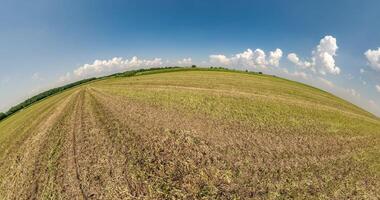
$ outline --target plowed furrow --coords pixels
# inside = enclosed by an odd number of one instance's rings
[[[84,188],[82,184],[80,170],[79,166],[78,159],[79,154],[77,144],[77,135],[82,133],[82,118],[84,99],[84,93],[81,89],[76,96],[74,102],[74,104],[71,110],[68,110],[70,113],[68,120],[65,124],[60,131],[64,133],[63,137],[64,143],[62,151],[62,156],[59,158],[58,165],[59,166],[57,174],[58,174],[57,180],[55,180],[61,189],[60,191],[65,199],[88,199]]]
[[[77,141],[76,136],[78,133],[81,134],[87,134],[83,132],[82,131],[83,122],[84,102],[84,93],[82,90],[79,96],[77,107],[75,109],[74,121],[73,122],[74,124],[72,132],[72,141],[71,139],[72,145],[71,143],[72,149],[72,155],[69,157],[72,157],[71,165],[75,166],[75,170],[76,184],[78,185],[82,195],[83,199],[88,199],[87,195],[82,184],[80,173],[80,170],[78,162],[77,144]]]
[[[91,126],[90,131],[90,137],[85,138],[88,143],[95,148],[98,153],[94,154],[90,153],[87,158],[84,158],[84,162],[91,166],[89,169],[91,173],[89,173],[87,179],[91,189],[94,199],[105,198],[105,199],[126,198],[134,198],[133,194],[131,194],[131,189],[134,193],[138,193],[140,187],[131,186],[131,178],[126,170],[126,160],[129,159],[125,149],[130,148],[128,139],[133,134],[128,127],[121,128],[117,120],[111,116],[96,101],[91,94],[87,93],[86,101],[88,104],[88,118]]]

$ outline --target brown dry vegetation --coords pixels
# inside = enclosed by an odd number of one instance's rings
[[[227,72],[187,71],[120,78],[109,78],[72,89],[29,107],[0,123],[0,198],[7,199],[294,199],[380,199],[380,187],[380,123],[379,119],[353,105],[322,91],[297,83],[267,76]]]

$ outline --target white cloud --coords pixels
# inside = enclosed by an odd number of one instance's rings
[[[288,59],[288,60],[297,65],[298,65],[299,61],[300,61],[298,56],[294,53],[290,53],[290,55],[289,53],[287,57]]]
[[[279,66],[280,59],[281,59],[283,54],[282,50],[277,48],[275,51],[270,51],[269,54],[269,59],[268,61],[269,65],[277,67]]]
[[[335,38],[331,36],[325,36],[325,37],[321,39],[319,45],[312,52],[312,54],[311,61],[301,61],[298,56],[294,53],[292,53],[288,54],[288,60],[293,63],[297,66],[302,68],[304,69],[309,68],[313,71],[317,71],[321,74],[325,75],[327,73],[333,74],[335,75],[340,74],[341,69],[337,66],[336,66],[334,57],[336,56],[336,52],[338,48],[336,41],[336,38]]]
[[[266,58],[266,54],[263,50],[259,49],[257,49],[253,51],[250,49],[245,50],[247,51],[242,52],[230,57],[228,57],[224,55],[211,55],[209,56],[209,60],[211,64],[226,66],[233,67],[258,68],[266,68],[269,66],[278,66],[283,53],[282,53],[281,49],[277,49],[274,51],[270,51],[269,54],[268,61]]]
[[[366,56],[369,66],[373,68],[375,70],[380,71],[380,46],[377,50],[373,50],[369,49],[363,54]]]
[[[230,64],[230,59],[228,58],[224,55],[211,55],[209,56],[210,62],[210,63],[226,66]]]
[[[183,66],[188,66],[192,64],[192,60],[189,56],[189,58],[184,58],[184,59],[177,62],[178,65]]]
[[[301,61],[298,56],[294,53],[289,53],[287,57],[289,61],[296,65],[297,66],[303,69],[309,68],[313,65],[309,62],[305,61]]]
[[[321,77],[318,77],[318,80],[324,84],[331,88],[335,87],[335,85],[330,81]]]
[[[376,87],[375,85],[376,89],[380,94],[380,85],[376,85]]]
[[[246,61],[248,66],[257,67],[258,67],[266,68],[267,63],[266,59],[266,55],[264,51],[260,49],[256,49],[252,54],[252,51],[248,53],[249,52],[245,52],[242,54],[246,54],[241,57],[242,59],[240,60],[245,61]]]
[[[362,74],[366,71],[362,68],[360,70],[361,75]]]
[[[140,59],[135,56],[130,59],[130,60],[119,57],[115,57],[109,60],[96,60],[91,64],[85,64],[81,66],[76,69],[71,73],[69,72],[59,78],[58,83],[64,83],[85,78],[110,74],[110,73],[114,73],[130,69],[134,69],[148,67],[159,67],[163,65],[163,62],[161,58],[155,58],[150,60]],[[187,62],[192,60],[190,58],[182,60]]]
[[[112,59],[108,60],[96,60],[91,64],[86,64],[80,67],[73,71],[73,75],[77,77],[86,77],[93,76],[102,75],[106,73],[114,72],[124,70],[131,68],[152,67],[158,67],[162,65],[162,60],[161,58],[157,58],[150,60],[142,60],[138,59],[135,55],[135,57],[131,57],[133,58],[129,60],[128,59],[124,59],[121,57],[116,57]]]

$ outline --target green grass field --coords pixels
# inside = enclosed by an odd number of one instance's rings
[[[110,77],[73,88],[39,102],[19,112],[0,122],[0,199],[217,199],[380,199],[380,119],[362,109],[319,89],[295,82],[266,75],[238,72],[178,69],[166,71],[142,72],[130,77]]]

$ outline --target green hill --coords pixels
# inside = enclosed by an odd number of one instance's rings
[[[291,198],[314,199],[376,199],[380,197],[380,120],[371,114],[347,102],[328,93],[306,85],[272,76],[239,72],[177,69],[134,72],[132,76],[120,74],[73,87],[36,103],[19,111],[0,122],[0,199],[217,199],[282,199]]]

